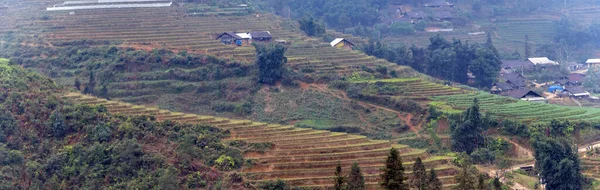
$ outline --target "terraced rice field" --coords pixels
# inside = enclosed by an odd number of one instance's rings
[[[474,92],[471,93],[447,96],[439,96],[433,97],[433,100],[438,101],[445,102],[454,108],[463,110],[472,105],[472,102],[475,97],[479,100],[481,109],[485,111],[493,116],[505,118],[511,118],[525,122],[532,123],[548,123],[554,119],[561,120],[567,120],[575,122],[581,122],[600,123],[600,109],[593,108],[562,106],[550,104],[529,102],[491,94],[482,92]]]
[[[583,26],[587,26],[596,22],[600,21],[598,17],[600,13],[600,6],[588,6],[584,7],[578,7],[572,8],[568,10],[567,11],[568,16],[578,22]]]
[[[399,70],[408,69],[408,67],[398,66],[385,60],[370,56],[358,51],[345,50],[331,47],[328,43],[296,43],[291,45],[286,53],[289,65],[296,70],[307,73],[324,74],[349,74],[355,72],[361,72],[361,66],[372,68],[378,65]]]
[[[554,22],[556,18],[552,17],[533,17],[531,18],[515,18],[495,23],[496,33],[499,39],[499,49],[504,49],[509,48],[514,51],[516,49],[520,49],[524,48],[525,35],[528,35],[530,43],[534,45],[542,45],[547,43],[552,40],[554,36],[556,31],[554,26]],[[506,47],[505,48],[506,44],[512,44],[512,47]]]
[[[600,158],[581,158],[581,169],[583,174],[588,177],[595,178],[596,180],[600,180]]]
[[[437,96],[452,95],[465,94],[466,90],[454,87],[446,86],[419,78],[396,78],[392,79],[383,79],[377,80],[359,81],[355,81],[352,83],[374,83],[379,82],[393,84],[402,90],[402,94],[395,95],[395,97],[400,98],[426,99]]]
[[[380,141],[370,140],[363,136],[300,128],[242,120],[235,120],[190,114],[172,112],[153,108],[142,107],[120,102],[112,101],[75,93],[69,93],[63,97],[78,103],[90,105],[104,105],[111,113],[126,115],[154,115],[158,121],[168,120],[185,123],[206,124],[231,132],[230,140],[244,140],[248,142],[270,142],[275,144],[274,148],[263,154],[257,153],[247,153],[244,158],[255,160],[255,165],[243,167],[243,172],[247,179],[254,183],[258,183],[268,180],[281,179],[294,186],[305,187],[327,187],[333,185],[333,173],[335,167],[339,162],[347,173],[352,163],[356,162],[360,164],[362,170],[369,189],[377,189],[379,180],[380,168],[384,166],[385,157],[391,147],[397,148],[401,154],[406,171],[410,171],[414,159],[421,157],[427,168],[436,168],[441,180],[445,185],[445,189],[451,188],[455,182],[453,175],[457,173],[456,169],[449,165],[449,157],[430,156],[423,150],[412,149],[405,145],[394,144],[389,141]]]

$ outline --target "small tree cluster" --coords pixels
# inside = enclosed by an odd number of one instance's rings
[[[422,190],[441,190],[442,188],[442,184],[440,180],[439,180],[435,171],[436,170],[432,168],[429,173],[429,176],[427,173],[425,166],[422,161],[420,157],[418,157],[415,162],[413,166],[413,177],[410,182],[411,187],[415,189]]]
[[[365,181],[359,166],[358,163],[353,163],[350,174],[347,178],[342,174],[342,169],[340,164],[336,167],[335,176],[335,182],[334,189],[337,190],[345,190],[343,189],[352,190],[363,190],[366,188],[365,185]]]
[[[285,46],[278,44],[265,45],[259,44],[253,44],[256,49],[256,57],[257,55],[256,63],[258,67],[259,71],[258,82],[266,84],[274,84],[283,77],[284,70],[283,66],[287,61],[285,54],[286,49]]]

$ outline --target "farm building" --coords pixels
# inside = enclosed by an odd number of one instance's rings
[[[500,82],[492,84],[492,88],[490,89],[492,94],[500,94],[505,93],[511,91],[515,89],[512,85],[505,82]]]
[[[525,88],[527,84],[526,78],[522,75],[517,73],[507,73],[509,74],[504,74],[500,76],[500,81],[504,82],[513,86],[514,89],[518,89]]]
[[[520,89],[516,90],[515,90],[508,93],[507,96],[517,99],[524,100],[524,101],[539,102],[544,103],[546,102],[546,98],[535,92],[530,90]]]
[[[219,40],[220,39],[223,44],[233,44],[242,45],[244,39],[238,35],[234,32],[225,32],[221,34],[215,39]]]
[[[253,42],[268,42],[272,40],[272,36],[270,32],[268,31],[257,31],[253,32],[245,33],[227,32],[223,33],[216,38],[220,39],[223,44],[234,44],[239,46],[244,45],[248,45],[252,43]]]
[[[267,42],[271,41],[273,37],[269,31],[254,31],[249,33],[250,36],[253,41],[266,42]]]
[[[589,59],[585,62],[587,66],[588,67],[600,67],[600,59]]]
[[[576,87],[569,87],[565,89],[561,92],[561,96],[566,97],[566,96],[574,98],[586,98],[590,97],[590,93],[583,89],[582,87],[578,86]]]
[[[441,21],[444,20],[450,20],[454,18],[454,14],[450,11],[445,10],[443,11],[437,11],[433,12],[433,18],[434,18]]]
[[[504,72],[505,71],[507,73],[519,73],[523,74],[526,73],[530,73],[533,69],[533,65],[532,63],[528,61],[516,60],[502,60],[502,64],[501,66]]]
[[[337,38],[331,42],[330,45],[333,47],[342,48],[350,50],[355,46],[355,44],[343,38]]]
[[[407,11],[406,16],[412,20],[421,20],[426,18],[428,14],[423,11],[416,11],[414,12],[408,12]]]
[[[559,65],[559,63],[551,60],[546,57],[535,57],[533,58],[528,58],[529,63],[530,62],[534,65]]]
[[[445,0],[431,0],[423,5],[423,6],[432,8],[447,7],[453,7],[455,6],[451,3]]]

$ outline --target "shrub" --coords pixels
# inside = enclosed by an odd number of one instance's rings
[[[494,152],[486,148],[479,148],[472,152],[471,155],[472,161],[477,164],[487,164],[492,163],[495,159],[495,157]]]

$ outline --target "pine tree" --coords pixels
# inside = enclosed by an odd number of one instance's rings
[[[528,35],[525,35],[525,55],[524,59],[526,59],[530,58],[531,54],[530,56],[531,52],[531,48],[530,48],[528,40],[529,40]]]
[[[364,177],[361,172],[358,163],[354,162],[352,166],[348,181],[348,190],[364,190],[365,188],[365,182]]]
[[[437,176],[435,169],[432,168],[430,171],[430,174],[427,183],[427,189],[430,190],[442,190],[442,186],[443,186],[441,182]]]
[[[108,100],[110,100],[108,93],[109,94],[107,87],[105,86],[107,85],[103,85],[100,91],[100,92],[99,96]]]
[[[96,85],[95,79],[93,71],[90,70],[89,74],[89,78],[88,82],[84,88],[84,94],[92,94],[94,93],[94,89]]]
[[[457,182],[458,182],[457,186],[454,187],[454,189],[459,190],[468,190],[475,189],[475,182],[469,170],[470,169],[470,165],[465,165],[464,167],[463,165],[461,172],[457,175],[455,177]]]
[[[79,79],[77,77],[74,82],[74,87],[79,91],[81,91],[81,83]]]
[[[488,189],[488,185],[485,182],[485,176],[481,174],[478,177],[477,190],[486,190]]]
[[[427,176],[426,169],[420,157],[418,157],[415,162],[413,166],[413,177],[411,180],[411,186],[419,190],[422,190],[427,189]]]
[[[385,168],[382,169],[383,173],[381,174],[382,180],[381,186],[386,189],[395,190],[408,190],[407,184],[404,184],[405,177],[404,176],[404,170],[400,156],[398,151],[394,148],[392,148],[386,160]]]
[[[499,178],[497,177],[495,177],[493,181],[493,184],[494,190],[502,190],[502,183],[501,183]]]
[[[342,190],[345,188],[343,188],[345,180],[343,176],[342,175],[342,168],[340,163],[338,163],[337,167],[336,165],[335,176],[335,182],[334,189],[337,190]]]

